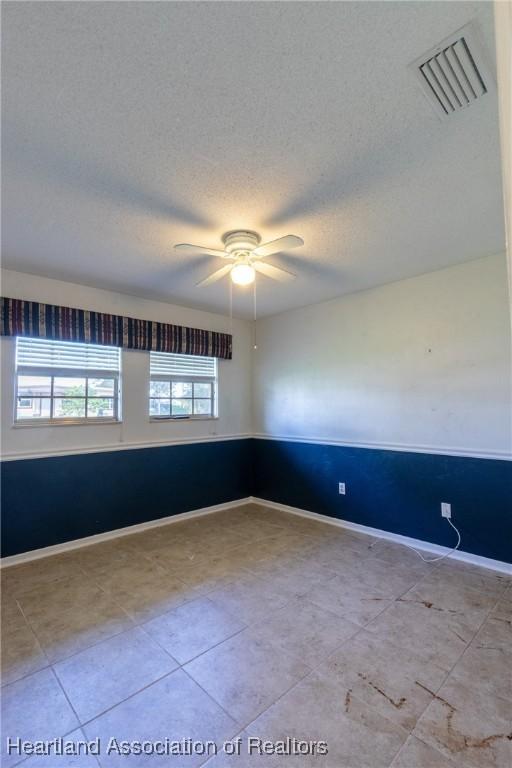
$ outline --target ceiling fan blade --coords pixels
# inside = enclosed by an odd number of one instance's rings
[[[230,272],[232,268],[231,263],[217,270],[206,278],[195,285],[202,287],[213,283],[221,279],[225,276]]]
[[[286,282],[295,279],[296,275],[288,271],[264,262],[253,262],[253,266],[256,271],[268,277],[282,282]]]
[[[214,256],[218,257],[231,259],[232,258],[227,252],[216,249],[213,249],[191,244],[177,244],[174,246],[174,250],[180,253],[186,254],[197,255],[201,254]]]
[[[292,235],[288,235],[260,245],[252,251],[252,254],[259,257],[265,257],[287,250],[301,246],[304,244],[303,239],[297,236]]]

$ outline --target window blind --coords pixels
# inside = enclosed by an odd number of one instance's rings
[[[24,337],[18,337],[16,347],[16,368],[30,368],[34,367],[48,369],[73,369],[120,372],[120,348],[114,347],[74,342],[64,342]]]
[[[216,374],[216,358],[168,353],[150,352],[150,375],[165,376],[187,379],[196,377],[209,378],[215,378]]]

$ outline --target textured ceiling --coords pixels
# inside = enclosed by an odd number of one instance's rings
[[[222,232],[238,227],[256,229],[268,240],[291,232],[304,237],[305,247],[269,260],[298,273],[297,281],[284,285],[258,277],[258,313],[275,313],[503,250],[504,240],[496,93],[492,91],[468,109],[440,122],[407,67],[409,63],[469,20],[475,19],[494,72],[492,3],[438,2],[206,2],[71,2],[5,2],[3,10],[3,264],[9,268],[225,313],[228,303],[228,280],[200,290],[194,284],[223,263],[213,258],[177,257],[171,246],[180,241],[219,247]],[[239,315],[252,312],[251,292],[237,288],[234,308]]]

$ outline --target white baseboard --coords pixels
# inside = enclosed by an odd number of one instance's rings
[[[137,524],[63,543],[6,557],[0,560],[0,568],[13,566],[109,540],[184,520],[234,508],[249,503],[253,503],[332,525],[363,533],[368,535],[411,546],[420,550],[441,555],[450,552],[449,548],[363,525],[252,496],[232,501]],[[506,574],[512,575],[512,564],[476,555],[459,550],[451,554],[450,558]]]
[[[250,497],[250,502],[318,521],[355,531],[372,536],[407,545],[419,550],[441,555],[451,552],[449,548],[420,540],[340,519],[256,497]],[[512,564],[457,550],[450,555],[450,559],[457,560],[506,574],[512,575]]]
[[[40,559],[49,556],[89,546],[94,544],[129,535],[150,529],[196,517],[207,515],[212,513],[237,507],[250,502],[250,496],[233,501],[194,510],[125,527],[43,548],[37,549],[6,557],[0,560],[0,569]]]

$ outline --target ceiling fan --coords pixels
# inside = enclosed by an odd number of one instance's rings
[[[288,235],[266,243],[261,244],[261,238],[259,234],[253,231],[241,230],[226,232],[222,237],[224,251],[190,244],[178,244],[174,246],[175,250],[181,253],[194,254],[205,254],[230,260],[230,263],[217,270],[196,285],[201,286],[209,285],[221,279],[229,274],[233,283],[240,285],[248,285],[254,282],[257,272],[276,280],[283,282],[294,279],[297,275],[263,261],[267,257],[292,248],[301,246],[305,243],[300,237],[293,235]]]

